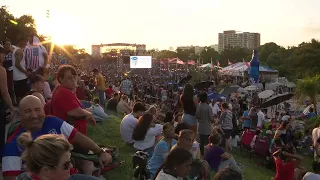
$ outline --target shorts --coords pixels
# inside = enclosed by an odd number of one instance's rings
[[[28,80],[28,78],[25,79],[12,82],[14,83],[14,88],[15,94],[17,98],[21,98],[25,96],[29,91]]]
[[[232,129],[223,129],[224,135],[224,137],[223,135],[224,139],[230,139],[230,137],[233,131]]]

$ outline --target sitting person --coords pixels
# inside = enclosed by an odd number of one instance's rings
[[[231,168],[225,168],[223,169],[216,174],[213,180],[242,180],[242,176],[241,173],[238,172]]]
[[[139,103],[136,103],[133,107],[132,112],[124,117],[121,122],[120,127],[120,132],[121,136],[125,143],[129,144],[133,144],[134,142],[134,140],[132,138],[132,136],[134,129],[136,126],[138,122],[138,118],[143,115],[144,111],[145,113],[145,108],[143,104]]]
[[[237,133],[233,131],[230,138],[230,142],[231,150],[233,148],[237,148],[239,144],[240,140],[239,136],[236,134]]]
[[[180,180],[190,174],[192,161],[192,154],[187,150],[183,148],[176,148],[172,150],[171,150],[161,168],[160,167],[157,174],[156,172],[155,180]]]
[[[81,101],[90,101],[92,100],[92,96],[90,91],[86,89],[85,84],[83,80],[81,80],[80,82],[79,80],[79,85],[76,89],[76,94],[77,98]]]
[[[117,107],[119,100],[119,95],[118,93],[114,93],[113,96],[114,97],[110,99],[107,104],[107,110],[110,110],[115,112],[117,111]]]
[[[117,105],[117,113],[122,114],[129,114],[131,110],[131,108],[128,103],[128,96],[126,95],[122,95],[120,100]]]
[[[25,171],[24,164],[20,157],[22,152],[18,145],[18,138],[22,133],[27,132],[31,132],[34,139],[42,135],[49,134],[62,134],[75,146],[82,149],[82,151],[87,152],[91,150],[92,152],[100,155],[100,160],[105,163],[109,164],[112,160],[112,157],[102,149],[94,142],[92,140],[85,136],[72,126],[66,122],[54,116],[47,116],[46,118],[40,99],[32,95],[28,95],[21,100],[19,106],[19,113],[21,124],[9,137],[3,151],[2,164],[2,168],[4,180],[12,180],[18,175]],[[87,174],[92,173],[92,169],[93,164],[91,162],[82,164],[80,168],[82,170]]]
[[[259,138],[261,138],[261,131],[260,130],[256,130],[255,134],[250,144],[250,146],[253,150],[256,140]]]
[[[313,172],[307,172],[304,176],[302,180],[319,180],[320,178],[320,162],[314,161],[313,160],[312,166]]]
[[[298,155],[294,155],[294,148],[288,148],[284,147],[273,153],[273,155],[276,166],[276,174],[274,180],[293,180],[295,176],[295,168],[297,168],[300,166],[301,162],[303,159],[304,158]]]
[[[111,84],[106,90],[106,98],[108,99],[112,98],[115,92],[112,88]]]
[[[132,138],[135,141],[133,147],[138,150],[146,152],[149,154],[149,158],[151,158],[153,152],[153,148],[155,144],[156,140],[156,136],[160,135],[163,129],[163,126],[159,124],[155,124],[153,128],[153,126],[154,120],[152,115],[147,113],[144,114],[144,115],[139,118],[138,122],[133,131]]]
[[[175,135],[173,126],[169,123],[166,123],[163,127],[163,139],[159,141],[157,145],[155,146],[154,151],[152,156],[148,162],[148,166],[150,171],[151,177],[154,177],[156,172],[158,170],[165,160],[171,148],[178,142],[174,139]]]
[[[94,103],[90,108],[90,109],[92,112],[94,117],[97,122],[101,122],[105,120],[108,116],[104,111],[103,107],[100,104],[100,102],[98,98],[94,98],[93,103]]]
[[[30,133],[25,132],[20,135],[17,140],[20,147],[24,149],[24,151],[21,156],[21,158],[26,164],[28,168],[28,172],[25,172],[16,177],[16,180],[54,180],[58,179],[65,180],[67,179],[72,180],[80,180],[84,179],[89,180],[98,180],[98,178],[92,176],[88,176],[83,174],[77,174],[70,176],[70,169],[72,168],[71,155],[72,145],[68,141],[63,135],[52,134],[42,135],[37,137],[34,141]]]
[[[232,156],[232,155],[226,152],[218,146],[221,142],[221,138],[219,134],[214,134],[209,137],[210,144],[207,146],[205,155],[204,156],[204,160],[206,160],[213,171],[218,172],[222,169],[229,166],[231,168],[241,173],[241,171],[236,162]]]
[[[31,75],[30,81],[31,85],[31,89],[26,95],[26,96],[29,95],[33,95],[39,98],[41,101],[43,105],[43,108],[46,103],[46,101],[43,94],[44,88],[44,82],[45,82],[44,78],[40,75],[33,75],[32,77]]]

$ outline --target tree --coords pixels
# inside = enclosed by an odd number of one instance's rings
[[[252,50],[251,52],[249,49],[240,47],[234,47],[228,46],[230,47],[226,47],[221,53],[221,57],[220,62],[222,65],[223,66],[227,66],[228,64],[228,60],[233,63],[242,61],[244,59],[248,61],[251,59]]]
[[[154,57],[159,58],[176,58],[177,56],[177,52],[168,50],[162,50],[158,52],[155,52]]]
[[[2,6],[0,9],[0,40],[10,39],[14,45],[15,44],[17,43],[19,38],[24,37],[32,33],[35,34],[37,33],[34,19],[30,16],[28,15],[24,15],[18,18],[16,18],[11,14],[8,12],[6,7]],[[5,32],[6,29],[6,34]]]
[[[182,49],[178,48],[176,51],[177,53],[177,57],[182,60],[186,61],[192,58],[190,57],[195,55],[195,50],[193,46],[192,48],[188,49]]]
[[[278,51],[281,47],[276,44],[277,43],[271,42],[269,43],[267,43],[259,47],[258,51],[259,53],[259,61],[262,63],[266,63],[268,58],[270,54],[275,53],[279,52]]]
[[[214,62],[220,59],[220,54],[213,48],[205,46],[204,50],[202,50],[201,54],[200,52],[200,57],[203,61],[204,64],[209,63],[211,63],[211,58]]]
[[[312,104],[316,107],[317,101],[317,94],[319,93],[320,85],[320,75],[318,75],[311,77],[309,76],[303,79],[298,81],[297,86],[295,92],[297,98],[302,102],[305,100],[305,97],[309,97]],[[317,113],[317,108],[313,108],[315,109],[315,113]]]

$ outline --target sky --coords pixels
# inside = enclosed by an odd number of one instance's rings
[[[146,44],[148,49],[156,48],[161,49],[167,49],[171,47],[194,45],[203,46],[218,44],[218,33],[228,30],[233,30],[249,32],[257,32],[261,34],[261,44],[269,42],[274,42],[282,46],[290,46],[297,45],[304,41],[309,41],[313,38],[320,39],[320,15],[319,10],[320,4],[319,0],[225,0],[110,0],[27,0],[0,0],[0,6],[7,5],[9,10],[14,16],[18,17],[24,14],[32,15],[36,21],[38,32],[45,35],[50,35],[55,42],[62,44],[73,44],[87,49],[90,54],[92,44],[111,43],[129,43]],[[50,19],[46,19],[46,10],[50,10]]]

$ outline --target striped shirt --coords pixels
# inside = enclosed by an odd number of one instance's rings
[[[232,121],[233,115],[231,111],[224,111],[226,112],[222,112],[222,113],[219,120],[219,124],[221,124],[221,128],[224,129],[233,129],[233,125]]]

